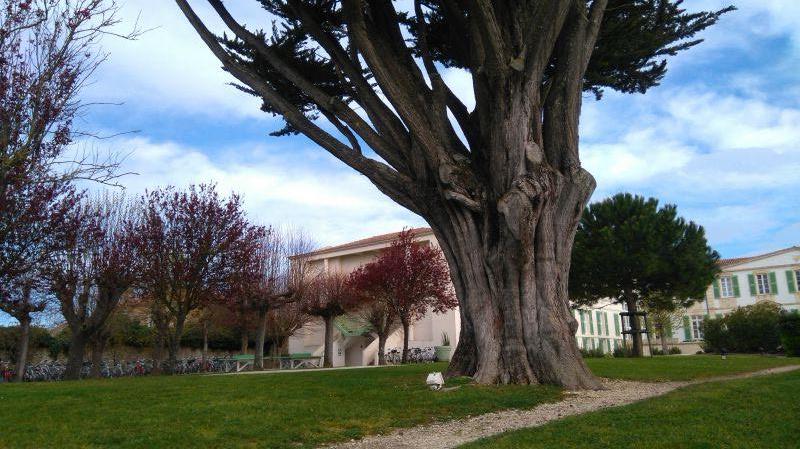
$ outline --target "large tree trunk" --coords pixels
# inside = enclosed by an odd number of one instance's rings
[[[467,375],[481,383],[556,384],[572,389],[600,387],[600,383],[588,369],[580,354],[575,337],[578,326],[569,306],[568,280],[572,243],[579,218],[594,184],[589,174],[579,169],[570,180],[557,175],[548,184],[543,180],[539,186],[516,186],[498,200],[493,209],[499,212],[485,217],[465,211],[445,220],[435,220],[432,225],[450,265],[452,279],[459,299],[462,322],[460,338],[448,370],[448,376]],[[541,193],[532,194],[529,190],[535,188]]]
[[[631,357],[643,357],[643,343],[641,331],[641,323],[639,315],[630,315],[630,326],[633,333],[631,334],[632,348]],[[625,300],[628,312],[634,313],[638,311],[637,301],[634,299],[627,299]]]
[[[328,368],[332,367],[333,349],[333,317],[328,316],[323,318],[324,320],[324,348],[323,367]]]
[[[259,307],[258,312],[258,329],[257,327],[254,355],[254,370],[264,370],[264,350],[266,334],[267,318],[267,309],[264,307]]]
[[[407,321],[402,321],[403,335],[403,345],[402,352],[401,363],[404,364],[408,363],[408,354],[410,323]]]
[[[15,381],[20,382],[24,381],[25,372],[27,364],[30,335],[31,317],[27,314],[17,318],[20,326],[20,337],[17,348],[17,355],[16,366]]]
[[[71,328],[72,332],[68,354],[68,359],[64,374],[64,380],[76,380],[80,378],[83,365],[86,347],[89,342],[89,338],[86,333],[76,328]]]

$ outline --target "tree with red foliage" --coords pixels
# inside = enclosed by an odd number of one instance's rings
[[[324,325],[324,346],[323,367],[332,367],[333,349],[333,320],[337,317],[342,315],[359,304],[359,295],[351,283],[348,275],[340,272],[323,272],[314,277],[306,289],[301,300],[301,311],[306,314],[323,319]]]
[[[101,161],[87,157],[71,157],[67,154],[74,137],[73,120],[81,105],[78,95],[85,82],[105,56],[96,50],[99,38],[116,24],[114,3],[98,0],[67,2],[52,0],[0,0],[0,309],[19,320],[22,330],[17,367],[17,379],[22,381],[27,355],[28,331],[33,315],[45,309],[38,268],[51,252],[62,247],[65,218],[81,197],[69,183],[76,179],[88,179],[108,183],[114,179],[116,164],[113,160]]]
[[[376,260],[367,265],[372,265],[371,270],[381,273],[379,279],[385,283],[385,294],[390,306],[401,323],[404,333],[402,363],[407,363],[409,330],[411,324],[425,315],[429,310],[439,314],[459,306],[450,278],[448,265],[441,250],[423,242],[416,242],[412,230],[404,230],[379,256]]]
[[[43,269],[49,292],[54,298],[70,330],[71,336],[68,361],[64,375],[65,379],[79,379],[87,345],[101,337],[109,318],[119,304],[123,294],[133,285],[137,271],[127,206],[121,197],[107,198],[90,201],[85,201],[74,209],[66,221],[69,231],[65,234],[62,248],[50,255]]]
[[[174,372],[181,338],[188,315],[208,301],[220,297],[225,291],[235,265],[236,255],[243,253],[239,246],[246,243],[244,237],[256,231],[245,217],[239,197],[234,194],[227,199],[221,198],[213,185],[194,185],[181,192],[170,187],[146,193],[140,200],[140,215],[134,233],[141,271],[139,285],[140,293],[152,302],[151,308],[159,322],[157,340],[166,344],[168,351],[167,372]],[[156,366],[160,365],[161,360],[156,359]]]
[[[373,332],[378,338],[378,365],[386,365],[385,347],[387,338],[398,326],[398,319],[391,300],[392,273],[384,270],[382,266],[375,261],[359,267],[350,274],[350,280],[358,295],[360,303],[356,313],[367,323],[371,326]]]

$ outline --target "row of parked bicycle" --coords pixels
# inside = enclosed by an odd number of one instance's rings
[[[198,358],[190,358],[179,360],[176,366],[175,374],[187,374],[205,372],[222,373],[235,371],[236,363],[227,358],[213,357],[204,361]],[[131,377],[149,375],[153,370],[154,365],[152,360],[137,360],[128,362],[120,361],[115,362],[109,361],[103,361],[99,371],[100,376],[105,378]],[[24,379],[28,381],[55,381],[62,380],[66,369],[66,363],[47,360],[26,367]],[[0,365],[0,382],[11,380],[15,374],[11,365]],[[81,371],[81,378],[90,377],[93,365],[89,362],[84,362]],[[166,366],[162,366],[165,371]]]
[[[224,373],[236,371],[236,362],[230,358],[220,357],[213,357],[205,360],[198,358],[189,358],[178,360],[174,374],[211,373]],[[101,377],[108,378],[131,377],[149,375],[153,370],[153,361],[146,359],[131,361],[103,361],[99,371]],[[66,363],[48,360],[27,366],[24,377],[26,381],[38,382],[43,381],[55,381],[62,380],[66,369]],[[408,354],[408,363],[430,363],[436,360],[434,348],[429,347],[410,348]],[[386,361],[391,364],[399,364],[402,360],[402,348],[391,348],[386,351]],[[9,382],[15,374],[10,364],[6,363],[0,363],[0,382]],[[87,378],[91,376],[93,365],[89,362],[85,362],[81,370],[81,378]],[[163,366],[165,372],[167,367]]]

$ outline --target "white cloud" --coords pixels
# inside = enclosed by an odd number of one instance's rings
[[[109,58],[95,75],[97,81],[87,94],[90,100],[122,102],[145,109],[150,113],[161,112],[200,114],[223,118],[228,116],[266,119],[270,117],[260,111],[260,100],[237,90],[228,84],[235,79],[221,69],[221,64],[197,36],[174,2],[161,0],[130,0],[123,5],[119,16],[123,23],[117,26],[120,33],[128,33],[137,21],[140,29],[148,31],[134,42],[107,36],[103,41],[103,50],[109,53]],[[236,15],[267,29],[271,25],[267,17],[256,10],[237,11]],[[194,2],[199,15],[208,20],[212,29],[222,31],[219,21],[204,2]]]
[[[215,182],[220,192],[236,192],[242,195],[245,207],[254,221],[269,224],[298,226],[308,230],[320,244],[339,243],[380,233],[391,232],[410,225],[425,225],[422,220],[385,197],[366,179],[324,153],[322,149],[297,147],[288,152],[283,148],[254,144],[240,144],[222,151],[219,157],[213,159],[199,150],[172,142],[154,142],[145,138],[129,138],[116,141],[113,146],[122,151],[130,151],[130,155],[123,165],[122,170],[139,174],[123,177],[122,183],[132,195],[160,186],[173,185],[180,188],[193,184]]]

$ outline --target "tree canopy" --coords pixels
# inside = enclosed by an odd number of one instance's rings
[[[226,31],[211,30],[186,0],[175,0],[191,25],[243,91],[263,99],[263,111],[282,116],[286,124],[276,135],[302,133],[370,181],[390,198],[428,221],[446,257],[462,311],[461,336],[448,371],[449,375],[469,375],[483,383],[553,383],[572,388],[598,388],[600,384],[582,360],[574,338],[576,322],[570,311],[567,284],[572,242],[579,217],[596,185],[593,177],[581,166],[578,135],[581,104],[587,90],[599,97],[604,89],[643,93],[660,82],[667,70],[666,58],[700,43],[697,35],[730,10],[687,12],[679,0],[414,0],[410,3],[381,0],[258,0],[273,21],[246,25],[220,0],[207,0]],[[474,109],[444,81],[446,67],[463,69],[471,79]]]

